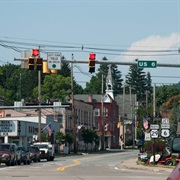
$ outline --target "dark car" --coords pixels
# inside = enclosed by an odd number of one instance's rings
[[[27,149],[30,153],[30,157],[34,162],[38,162],[36,161],[40,162],[40,151],[38,147],[34,146],[28,146]]]
[[[13,167],[16,163],[16,150],[14,145],[9,143],[1,143],[0,146],[0,163],[4,163],[8,166],[12,165]]]
[[[12,146],[14,147],[16,156],[15,155],[16,159],[15,163],[19,165],[21,165],[22,161],[22,153],[19,149],[18,151],[18,147],[15,143],[11,143]]]
[[[24,165],[28,164],[29,166],[31,164],[32,160],[30,156],[30,152],[27,150],[26,150],[24,146],[18,146],[17,150],[20,151],[21,151],[22,157],[21,161],[25,164]]]

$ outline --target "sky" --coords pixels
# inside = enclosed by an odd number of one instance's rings
[[[87,61],[90,52],[96,53],[96,59],[101,61],[104,56],[111,62],[135,62],[135,59],[142,60],[154,60],[158,63],[175,64],[180,64],[180,52],[177,51],[180,49],[180,0],[25,0],[0,0],[0,66],[9,63],[20,64],[20,61],[14,61],[14,58],[21,58],[21,52],[25,50],[29,50],[40,47],[42,51],[41,55],[45,60],[48,52],[59,52],[68,60],[72,60],[72,53],[75,60],[82,60]],[[180,82],[180,68],[159,67],[155,68],[147,68],[143,71],[150,72],[153,84],[162,85],[174,84]],[[91,75],[88,71],[88,64],[74,64],[73,72],[76,82],[85,88],[85,83],[90,81]],[[129,66],[118,65],[118,68],[122,73],[123,80],[129,71]],[[96,64],[96,73],[99,66],[100,65]]]

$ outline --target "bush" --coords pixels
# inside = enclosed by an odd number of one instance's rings
[[[164,150],[166,146],[166,142],[161,139],[155,139],[155,153],[160,153],[161,154]],[[150,154],[153,152],[153,146],[154,140],[153,139],[150,141],[146,141],[144,144],[144,148],[147,153]]]

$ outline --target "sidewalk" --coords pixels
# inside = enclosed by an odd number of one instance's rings
[[[120,167],[121,165],[121,168],[133,169],[140,170],[144,170],[158,172],[167,172],[171,173],[175,167],[176,166],[170,166],[172,167],[167,166],[167,167],[158,165],[154,166],[146,165],[137,164],[138,158],[134,158],[132,159],[126,160],[122,162],[121,161]]]

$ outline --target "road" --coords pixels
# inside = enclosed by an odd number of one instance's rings
[[[40,162],[29,165],[14,166],[8,167],[0,164],[0,179],[3,180],[41,180],[39,179],[46,180],[55,180],[59,179],[66,180],[120,180],[118,179],[125,180],[129,180],[134,179],[139,180],[143,179],[150,180],[158,179],[159,180],[165,180],[169,173],[165,172],[161,173],[162,172],[154,172],[137,170],[127,169],[122,168],[121,163],[125,159],[137,157],[137,151],[126,150],[125,152],[119,152],[115,151],[108,153],[104,153],[77,155],[56,158],[54,161],[49,161],[43,160]]]

